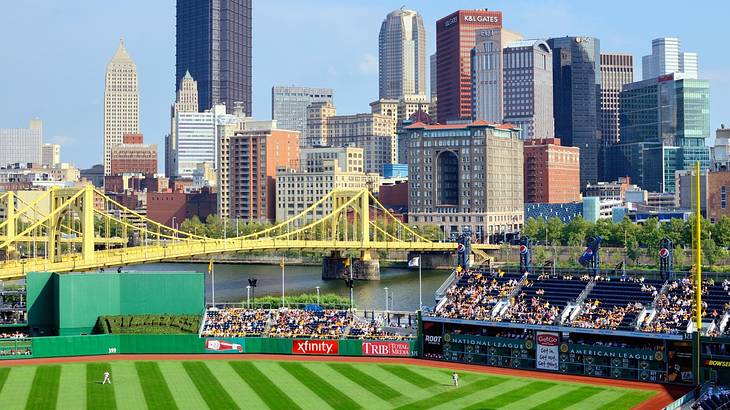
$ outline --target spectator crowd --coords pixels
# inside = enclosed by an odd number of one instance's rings
[[[361,320],[347,310],[327,309],[297,309],[283,308],[276,310],[272,310],[237,308],[228,308],[224,309],[210,308],[205,312],[201,336],[206,337],[236,337],[257,336],[291,338],[306,338],[310,337],[325,338],[345,338],[350,337],[357,338],[396,339],[402,336],[385,331],[380,320]]]

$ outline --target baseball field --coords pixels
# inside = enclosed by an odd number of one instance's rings
[[[311,361],[230,359],[218,356],[217,360],[138,360],[86,361],[0,366],[0,406],[4,409],[204,409],[265,409],[394,409],[628,409],[646,405],[659,394],[657,390],[621,387],[607,383],[580,383],[561,380],[557,377],[533,378],[458,369],[459,387],[452,386],[451,375],[455,369],[393,362],[328,361],[322,358]],[[112,384],[101,384],[105,371],[110,371]]]

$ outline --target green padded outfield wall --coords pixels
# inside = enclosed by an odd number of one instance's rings
[[[204,308],[204,273],[81,273],[61,274],[29,273],[28,278],[29,323],[33,334],[53,334],[62,336],[88,334],[92,332],[98,317],[105,315],[150,314],[201,314]],[[34,312],[38,312],[38,318],[34,317]]]

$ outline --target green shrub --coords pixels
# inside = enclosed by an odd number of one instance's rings
[[[104,334],[164,334],[197,333],[199,328],[201,317],[198,315],[123,315],[119,316],[102,316],[97,319],[97,323],[95,327],[95,333]]]

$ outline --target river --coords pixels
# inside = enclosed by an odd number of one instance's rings
[[[418,286],[418,269],[412,270],[401,268],[381,268],[381,281],[356,281],[354,288],[354,305],[361,309],[374,309],[381,310],[385,308],[385,287],[388,287],[390,309],[413,311],[418,308],[419,291]],[[257,278],[256,296],[281,295],[281,268],[275,265],[231,264],[216,264],[215,269],[215,284],[216,302],[240,302],[246,299],[247,278]],[[319,285],[321,294],[336,294],[349,297],[348,289],[343,280],[321,280],[321,266],[286,265],[285,274],[285,295],[297,295],[305,293],[315,294]],[[158,263],[125,267],[125,271],[134,272],[196,272],[207,273],[208,263]],[[434,292],[450,274],[447,270],[423,270],[422,275],[423,306],[434,306]],[[211,276],[206,274],[206,301],[211,302]]]

